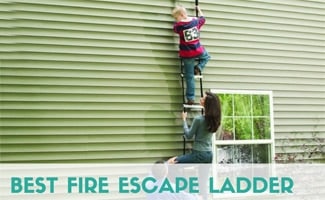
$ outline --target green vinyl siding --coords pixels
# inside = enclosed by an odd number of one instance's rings
[[[177,50],[178,37],[172,32],[172,19],[170,12],[176,4],[183,4],[193,13],[194,1],[148,0],[69,0],[47,1],[9,0],[0,2],[1,132],[0,162],[150,162],[182,153],[182,134],[180,116],[182,97]],[[204,89],[273,90],[275,137],[276,153],[280,155],[297,154],[299,158],[323,163],[324,158],[325,118],[324,113],[325,101],[324,82],[325,34],[324,29],[325,1],[291,0],[287,1],[245,0],[214,1],[200,0],[200,5],[208,20],[201,33],[201,41],[212,57],[204,72]],[[310,158],[308,152],[314,151]]]
[[[171,28],[172,23],[170,19],[171,2],[131,1],[15,1],[9,5],[14,17],[9,20],[12,25],[11,34],[1,36],[1,62],[1,117],[1,162],[149,162],[181,152],[181,130],[177,121],[178,113],[181,109],[181,94],[178,75],[175,70],[178,64]]]

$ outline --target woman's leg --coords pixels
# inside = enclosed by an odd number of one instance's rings
[[[203,200],[207,200],[209,195],[208,192],[208,181],[210,176],[211,166],[213,155],[211,151],[203,151],[205,152],[197,151],[193,150],[191,154],[186,154],[175,158],[176,163],[182,164],[183,163],[194,163],[199,164],[198,167],[198,172],[199,184],[200,196],[201,194]]]
[[[176,163],[212,163],[212,152],[210,151],[200,151],[192,150],[192,153],[179,156],[176,157],[175,160]]]
[[[211,174],[211,165],[213,157],[213,153],[210,151],[206,151],[208,152],[203,152],[200,154],[200,158],[202,162],[203,163],[199,165],[199,175],[200,189],[202,197],[203,200],[207,200],[209,195],[208,188],[208,184],[209,178]]]
[[[209,177],[211,177],[211,163],[207,164],[207,163],[203,164],[200,164],[199,167],[199,185],[200,195],[201,195],[203,200],[207,200],[209,195],[208,187]]]
[[[184,163],[196,163],[195,160],[195,155],[191,153],[192,154],[187,154],[179,156],[176,157],[175,162],[177,163],[181,163],[179,164]]]

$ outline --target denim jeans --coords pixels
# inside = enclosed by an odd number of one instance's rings
[[[192,153],[183,155],[176,158],[177,163],[181,164],[186,163],[198,163],[200,164],[198,168],[200,185],[199,183],[199,187],[200,189],[200,193],[202,196],[203,200],[207,200],[208,198],[208,182],[211,166],[210,164],[212,163],[213,155],[212,151],[200,151],[192,150]]]
[[[210,58],[210,57],[207,51],[204,51],[200,56],[191,58],[182,58],[184,66],[184,70],[186,82],[186,96],[187,100],[195,100],[195,84],[194,75],[195,59],[199,58],[199,62],[197,66],[198,66],[202,73],[203,69],[204,71],[205,66]]]
[[[212,161],[213,155],[211,151],[200,151],[192,150],[192,153],[187,154],[179,156],[176,159],[177,163],[212,163]]]

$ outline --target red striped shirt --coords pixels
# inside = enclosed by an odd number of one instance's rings
[[[187,22],[175,22],[173,27],[175,34],[176,32],[179,36],[179,55],[180,57],[189,58],[196,57],[200,55],[204,52],[204,48],[200,43],[200,29],[205,23],[205,18],[202,16],[198,18],[192,18],[192,20]]]

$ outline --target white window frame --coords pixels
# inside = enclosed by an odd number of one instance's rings
[[[216,140],[215,135],[217,134],[214,134],[213,140],[212,145],[213,143],[213,164],[217,164],[217,146],[222,145],[239,145],[264,144],[268,144],[271,146],[270,149],[270,157],[271,155],[270,163],[274,163],[275,153],[274,132],[274,123],[273,102],[273,92],[271,91],[249,90],[233,90],[215,89],[211,89],[210,92],[211,92],[218,95],[219,94],[235,94],[256,95],[268,95],[269,97],[270,109],[270,139],[266,139],[238,140]]]

